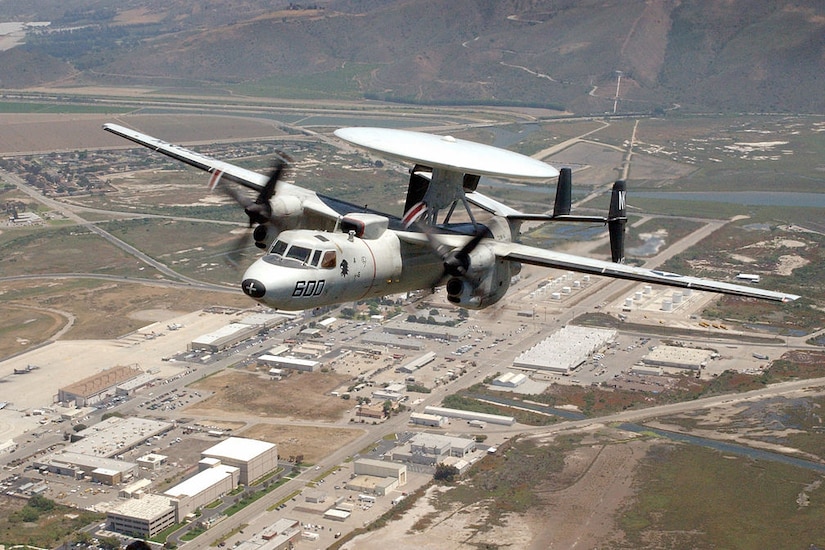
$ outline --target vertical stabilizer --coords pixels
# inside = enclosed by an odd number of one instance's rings
[[[572,171],[569,167],[560,168],[553,212],[553,217],[564,216],[569,215],[571,210],[572,190]]]
[[[422,201],[430,184],[430,177],[432,173],[432,168],[417,164],[410,173],[408,189],[405,203],[404,212],[408,212],[412,208]]]
[[[624,247],[625,227],[627,222],[626,213],[626,182],[622,180],[614,182],[612,192],[607,224],[609,233],[612,261],[616,263],[624,263]]]

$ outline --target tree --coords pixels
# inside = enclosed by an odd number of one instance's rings
[[[442,463],[437,464],[434,476],[434,480],[439,481],[443,481],[448,483],[452,483],[459,475],[459,470],[455,466],[449,465]]]
[[[112,536],[108,536],[99,538],[99,546],[105,550],[119,550],[120,546],[120,540],[116,537]]]
[[[84,424],[81,423],[74,425],[73,428],[72,428],[74,432],[79,432],[86,429],[88,427]]]
[[[55,502],[41,495],[35,495],[30,498],[27,505],[39,511],[46,512],[53,510],[55,506]]]

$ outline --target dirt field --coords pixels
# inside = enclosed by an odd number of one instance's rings
[[[281,133],[273,122],[261,119],[203,115],[190,116],[180,115],[173,117],[158,115],[142,115],[138,117],[98,114],[1,114],[0,119],[0,154],[18,154],[101,148],[118,148],[133,147],[127,142],[103,130],[102,124],[112,122],[127,126],[139,126],[141,131],[160,136],[171,142],[198,140],[208,135],[209,143],[225,139],[238,140],[251,138],[270,137]]]
[[[589,428],[590,434],[575,448],[565,455],[563,469],[559,474],[545,476],[533,490],[541,503],[526,513],[508,513],[502,526],[491,520],[490,503],[482,501],[464,505],[453,505],[446,509],[437,502],[441,493],[449,489],[433,487],[399,520],[391,522],[379,531],[360,536],[342,547],[347,549],[378,550],[390,546],[401,549],[438,549],[471,550],[483,547],[533,549],[606,548],[621,543],[614,517],[633,494],[632,486],[636,465],[643,459],[652,443],[638,439],[623,440],[618,433],[597,425]],[[500,488],[490,488],[491,494]]]
[[[303,455],[305,463],[312,464],[331,454],[336,450],[364,434],[365,430],[344,428],[330,428],[290,424],[266,424],[262,423],[250,427],[239,434],[239,436],[262,440],[277,444],[279,457],[286,459],[293,456]]]
[[[75,339],[98,338],[115,338],[133,331],[147,324],[145,319],[134,317],[133,312],[147,310],[172,312],[189,311],[214,305],[246,308],[252,305],[242,293],[216,293],[137,284],[103,282],[91,280],[59,280],[46,282],[14,281],[0,283],[0,295],[5,296],[0,306],[0,358],[21,352],[56,335],[62,328],[67,330],[61,337]]]
[[[193,384],[193,389],[206,390],[214,394],[187,411],[187,414],[207,416],[220,412],[223,416],[244,415],[275,417],[298,420],[311,419],[317,422],[333,422],[339,420],[344,412],[352,406],[350,402],[340,399],[331,399],[325,394],[341,384],[347,377],[326,373],[293,373],[279,381],[272,380],[264,373],[253,373],[227,370]]]

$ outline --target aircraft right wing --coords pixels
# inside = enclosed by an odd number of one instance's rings
[[[268,175],[261,174],[196,152],[181,146],[172,144],[160,139],[117,124],[109,123],[103,125],[103,129],[159,153],[211,174],[210,188],[214,188],[218,181],[231,181],[260,193],[269,179]],[[337,204],[333,201],[324,199],[314,192],[282,181],[278,185],[280,194],[292,196],[298,200],[304,213],[310,213],[334,222],[343,214],[355,210],[346,203]]]
[[[654,269],[627,265],[542,249],[517,243],[485,240],[484,243],[491,247],[497,256],[503,259],[534,265],[635,281],[721,293],[781,302],[795,301],[800,296],[791,294],[761,289],[748,286],[677,274]]]
[[[194,167],[210,173],[215,177],[226,179],[255,190],[260,191],[266,184],[268,176],[227,163],[198,153],[186,148],[169,143],[149,135],[116,124],[108,123],[103,125],[103,129],[138,144]]]

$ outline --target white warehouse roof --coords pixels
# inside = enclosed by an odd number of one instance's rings
[[[275,447],[275,444],[263,441],[252,439],[236,437],[231,437],[203,451],[201,455],[223,457],[235,460],[248,462]]]
[[[239,469],[232,466],[220,465],[202,471],[162,493],[168,497],[180,498],[186,496],[196,496],[214,486]]]
[[[613,340],[617,334],[615,330],[601,329],[590,327],[566,326],[521,354],[513,362],[514,367],[548,370],[565,373],[569,372],[586,360],[587,356]]]

